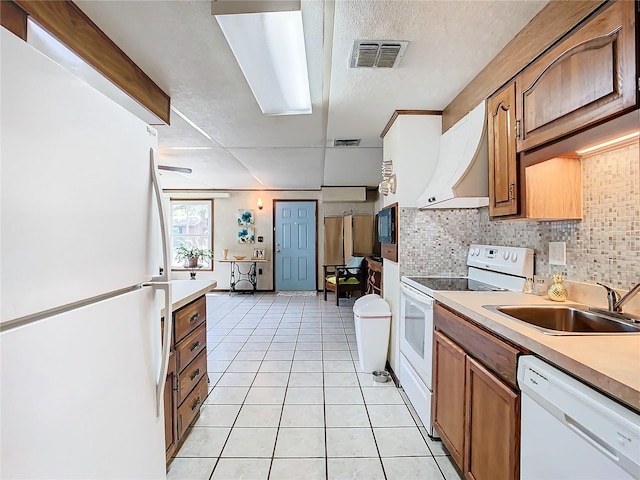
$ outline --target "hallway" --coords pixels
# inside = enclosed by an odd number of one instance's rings
[[[171,464],[167,479],[172,480],[211,479],[216,480],[261,479],[319,479],[456,480],[460,478],[441,442],[429,439],[417,416],[406,406],[404,393],[390,382],[384,384],[374,383],[371,374],[360,373],[351,301],[342,300],[339,308],[315,294],[279,294],[233,295],[217,293],[207,295],[207,313],[208,370],[211,384],[198,421]]]

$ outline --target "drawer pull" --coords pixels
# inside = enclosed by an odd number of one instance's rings
[[[191,323],[195,321],[199,318],[200,314],[201,313],[197,312],[189,318],[189,323]]]
[[[198,369],[191,375],[190,380],[192,381],[197,377],[200,375],[200,369]]]
[[[202,398],[198,397],[195,402],[191,408],[192,411],[196,409],[201,403],[201,399]]]
[[[200,342],[201,341],[199,341],[195,342],[190,348],[191,353],[192,352],[201,345]]]

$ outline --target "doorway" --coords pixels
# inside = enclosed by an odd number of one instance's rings
[[[281,200],[274,200],[274,272],[274,283],[276,291],[290,290],[305,291],[317,291],[317,201]]]

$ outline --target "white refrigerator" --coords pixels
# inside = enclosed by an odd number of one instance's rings
[[[1,242],[0,327],[1,393],[0,428],[0,478],[15,479],[140,479],[165,477],[165,453],[162,402],[168,355],[168,326],[162,343],[160,308],[170,308],[169,262],[161,194],[152,152],[158,141],[154,129],[1,27],[0,120]]]

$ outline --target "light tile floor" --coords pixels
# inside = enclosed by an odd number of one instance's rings
[[[351,301],[341,300],[340,308],[315,296],[263,294],[247,295],[208,294],[207,299],[208,325],[207,335],[210,393],[202,408],[200,417],[170,466],[167,479],[172,480],[259,480],[312,479],[461,480],[460,476],[441,442],[430,439],[402,391],[389,382],[385,384],[374,383],[371,375],[360,371]]]

